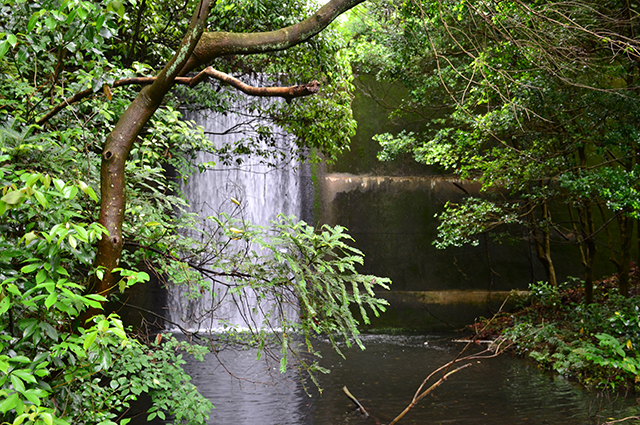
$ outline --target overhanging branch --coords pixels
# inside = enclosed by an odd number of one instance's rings
[[[315,80],[307,84],[284,87],[257,87],[251,86],[230,75],[214,69],[213,67],[208,67],[191,79],[192,80],[191,87],[197,84],[203,79],[208,76],[229,84],[246,94],[253,96],[274,97],[281,97],[289,101],[295,98],[307,96],[318,93],[321,84]]]
[[[210,77],[226,83],[248,95],[266,97],[281,97],[290,102],[293,98],[303,97],[319,93],[320,83],[315,80],[307,84],[284,87],[257,87],[249,85],[230,75],[217,70],[212,67],[208,67],[193,77],[176,77],[174,81],[177,84],[193,87]],[[63,109],[70,105],[78,102],[94,94],[94,89],[86,89],[62,101],[48,112],[35,123],[42,126]],[[148,85],[156,82],[156,77],[134,77],[115,81],[112,86],[113,88],[131,85]],[[111,90],[106,85],[105,91]]]

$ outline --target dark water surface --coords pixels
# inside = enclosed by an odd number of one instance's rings
[[[324,357],[320,363],[331,370],[331,374],[319,376],[323,392],[322,397],[312,388],[311,397],[305,393],[296,372],[289,372],[284,376],[278,372],[278,364],[264,359],[256,363],[255,351],[226,351],[218,354],[227,369],[221,366],[215,356],[210,355],[203,363],[192,361],[185,367],[199,389],[216,407],[210,418],[209,424],[320,425],[361,424],[389,423],[409,402],[420,383],[434,369],[456,357],[463,345],[441,336],[364,335],[363,339],[367,348],[364,352],[354,348],[344,350],[347,358],[343,359],[331,350],[326,342],[318,341],[314,347],[321,350]],[[631,397],[614,401],[601,395],[588,392],[562,378],[540,371],[533,364],[504,353],[496,358],[474,361],[473,365],[453,375],[402,419],[401,424],[586,424],[599,424],[614,416],[618,418],[625,414],[621,409],[635,403]],[[346,385],[376,419],[363,417],[341,390]],[[273,380],[278,381],[277,387],[272,385]]]

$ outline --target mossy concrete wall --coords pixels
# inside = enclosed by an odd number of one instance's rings
[[[392,303],[392,311],[377,323],[381,325],[431,326],[440,323],[434,316],[440,316],[456,326],[479,315],[485,315],[498,308],[489,294],[496,291],[506,293],[513,289],[527,289],[529,282],[548,280],[531,244],[523,240],[512,244],[502,244],[481,236],[479,245],[437,250],[433,244],[437,234],[438,220],[433,217],[442,211],[447,201],[456,202],[479,190],[478,185],[463,181],[436,168],[418,164],[409,156],[385,163],[379,162],[375,156],[381,147],[371,138],[376,134],[386,132],[397,133],[403,129],[419,130],[419,121],[405,122],[393,121],[388,118],[389,109],[383,105],[403,97],[402,90],[377,84],[371,76],[361,76],[355,86],[368,88],[357,92],[353,103],[354,115],[358,123],[357,133],[352,141],[351,150],[340,157],[337,162],[315,170],[316,194],[315,222],[344,225],[355,239],[354,245],[365,253],[365,263],[360,272],[390,277],[393,282],[391,294],[387,297]],[[560,281],[570,275],[579,276],[582,272],[578,251],[575,246],[566,243],[553,246],[555,263]],[[428,293],[442,293],[449,290],[457,303],[426,299]],[[470,303],[464,291],[474,294],[484,293],[476,302]]]

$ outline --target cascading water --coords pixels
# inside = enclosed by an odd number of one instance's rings
[[[272,167],[250,157],[244,157],[242,164],[229,166],[218,165],[191,176],[182,191],[189,203],[189,211],[203,218],[224,213],[239,218],[244,222],[259,226],[267,227],[279,214],[301,216],[302,196],[302,185],[300,179],[300,169],[289,158],[282,161],[282,166]],[[251,326],[254,330],[263,326],[263,315],[268,306],[260,305],[255,293],[246,290],[240,294],[232,292],[228,285],[212,283],[215,287],[212,295],[206,292],[197,299],[187,296],[186,290],[177,285],[170,289],[168,305],[170,321],[184,329],[195,330],[219,330],[228,325],[243,327]],[[228,130],[240,127],[247,118],[232,113],[226,114],[187,113],[187,118],[202,126],[217,149],[232,145],[243,136]],[[217,158],[208,153],[198,153],[197,163],[216,162]],[[286,151],[292,141],[282,137],[277,148]]]

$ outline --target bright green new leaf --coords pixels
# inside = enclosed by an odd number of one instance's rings
[[[57,302],[57,294],[54,292],[49,295],[45,301],[45,307],[48,309]]]
[[[25,274],[30,273],[41,267],[42,264],[36,262],[22,267],[20,271]]]
[[[89,349],[94,342],[97,336],[97,331],[95,331],[87,334],[83,343],[83,348],[86,352]]]
[[[15,190],[13,191],[8,193],[0,199],[1,200],[7,204],[11,205],[15,205],[19,203],[24,199],[25,195],[22,191]]]

